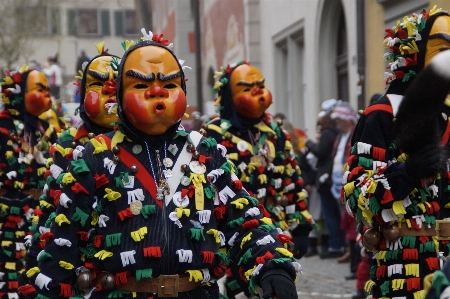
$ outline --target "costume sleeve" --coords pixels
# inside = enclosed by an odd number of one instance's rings
[[[401,155],[391,135],[392,127],[392,114],[381,111],[375,111],[361,118],[357,126],[348,162],[348,168],[344,174],[344,185],[342,194],[347,202],[347,208],[356,214],[357,219],[365,221],[368,225],[372,225],[372,217],[377,216],[382,218],[384,222],[395,220],[402,215],[406,214],[406,209],[411,203],[408,196],[418,182],[407,174],[404,165],[405,155]]]
[[[207,175],[208,179],[214,186],[216,190],[216,206],[213,212],[218,222],[219,228],[225,236],[225,247],[228,257],[239,266],[242,278],[250,282],[250,288],[256,291],[256,287],[262,274],[270,268],[283,268],[294,280],[296,276],[296,271],[299,267],[292,255],[283,245],[285,240],[280,232],[273,224],[268,213],[263,206],[258,204],[258,201],[247,193],[235,173],[235,166],[225,158],[226,151],[224,147],[216,144],[215,140],[208,138],[210,150],[206,153],[211,156],[207,169],[212,169]]]
[[[30,279],[35,291],[43,298],[54,298],[72,293],[72,288],[75,284],[75,271],[81,264],[79,251],[83,240],[87,238],[89,229],[98,219],[92,207],[96,200],[96,189],[94,176],[90,169],[97,169],[92,155],[93,147],[89,142],[82,156],[70,162],[67,172],[62,172],[55,183],[62,185],[62,192],[60,196],[56,212],[49,215],[45,225],[52,228],[46,239],[45,249],[37,255],[38,267],[32,268],[27,271],[27,275]]]
[[[72,145],[73,137],[70,133],[71,129],[61,134],[61,138],[57,140],[49,149],[49,151],[51,158],[48,159],[47,164],[48,169],[45,175],[45,183],[41,197],[39,199],[39,207],[36,208],[33,213],[33,224],[30,228],[32,234],[27,243],[32,245],[28,248],[27,264],[27,269],[37,266],[36,258],[40,251],[44,248],[49,235],[51,222],[47,222],[49,216],[55,213],[62,191],[61,185],[57,183],[58,178],[63,172],[67,171],[67,167],[69,166],[73,151]]]

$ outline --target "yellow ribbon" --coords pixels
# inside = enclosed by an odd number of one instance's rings
[[[68,270],[72,270],[74,267],[74,265],[65,261],[61,261],[63,260],[59,261],[59,263],[60,267],[61,267]]]
[[[106,193],[103,198],[107,198],[109,200],[107,201],[112,201],[116,200],[121,197],[121,194],[119,192],[113,191],[113,190],[109,188],[105,188]]]
[[[34,224],[38,224],[39,222],[39,216],[34,215],[32,216],[31,217],[31,223]]]
[[[195,282],[202,281],[203,279],[203,275],[201,271],[199,270],[187,270],[186,273],[189,273],[189,281],[190,281],[194,280]]]
[[[371,291],[374,285],[375,287],[376,283],[374,281],[370,280],[368,281],[367,281],[364,287],[364,289],[367,293],[371,293]]]
[[[97,154],[102,152],[106,150],[107,150],[107,146],[105,140],[101,137],[99,138],[100,142],[95,138],[92,138],[90,141],[94,147],[95,149],[93,153],[93,154]]]
[[[214,229],[210,229],[205,233],[210,234],[212,234],[214,236],[215,240],[216,243],[220,243],[219,232],[218,230]]]
[[[284,248],[276,247],[278,248],[275,248],[276,251],[285,256],[289,257],[293,257],[293,254],[286,249]]]
[[[141,228],[135,231],[131,232],[131,236],[135,242],[138,242],[142,240],[147,233],[147,227],[145,226],[146,227],[141,227]]]
[[[266,184],[267,182],[267,175],[265,174],[260,174],[258,177],[258,179],[261,185],[262,184]]]
[[[250,280],[250,277],[255,270],[256,268],[256,266],[254,266],[254,267],[246,271],[244,274],[247,280]]]
[[[267,217],[263,217],[263,218],[258,219],[265,224],[268,225],[274,224],[273,223],[271,219]]]
[[[7,247],[11,246],[13,242],[8,240],[3,240],[1,243],[1,247]]]
[[[42,206],[46,208],[54,208],[54,206],[46,201],[44,200],[40,200],[39,202],[40,206]]]
[[[30,268],[26,273],[26,276],[29,278],[33,276],[38,273],[40,273],[40,269],[37,267],[32,267],[34,268]]]
[[[392,281],[392,288],[394,291],[397,290],[403,289],[405,281],[407,280],[403,279],[395,279],[393,280]]]
[[[16,231],[15,234],[16,238],[24,237],[25,236],[25,232],[23,231]]]
[[[201,184],[202,183],[206,183],[205,177],[204,174],[200,174],[192,173],[190,175],[190,179],[192,180],[195,185]]]
[[[6,262],[5,264],[5,268],[9,270],[16,270],[16,262]]]
[[[98,252],[93,256],[101,260],[103,260],[114,255],[113,254],[112,252],[109,252],[105,250],[102,250]]]
[[[24,189],[24,184],[23,182],[15,181],[14,184],[14,188],[17,189]]]
[[[407,276],[412,275],[416,277],[419,277],[419,264],[406,264],[405,267],[405,271]]]
[[[71,173],[65,173],[63,176],[62,183],[64,183],[66,185],[70,184],[74,182],[76,182],[76,180]]]
[[[187,216],[188,218],[190,215],[190,209],[185,209],[182,207],[177,207],[175,210],[177,214],[177,217],[180,218],[181,218],[183,214]]]
[[[64,223],[70,224],[71,223],[64,214],[59,214],[57,217],[56,215],[55,222],[60,226]]]
[[[251,240],[252,232],[249,233],[243,238],[241,242],[240,246],[241,250],[243,246],[247,241]]]
[[[111,148],[113,148],[118,144],[122,143],[124,139],[126,136],[120,130],[116,130],[114,135],[111,141]]]
[[[249,203],[249,201],[245,198],[241,198],[237,199],[231,202],[232,205],[235,205],[235,208],[238,209],[243,209],[244,207],[244,205],[248,205]]]
[[[14,157],[13,156],[13,151],[6,151],[5,155],[7,159],[10,158]]]
[[[50,166],[54,164],[54,162],[53,158],[49,157],[51,158],[47,158],[46,168],[50,168]]]
[[[414,293],[414,299],[424,299],[425,297],[425,290],[421,290]]]

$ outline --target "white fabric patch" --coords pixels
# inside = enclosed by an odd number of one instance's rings
[[[53,280],[49,277],[39,272],[35,280],[35,285],[37,285],[41,290],[45,287],[48,291],[49,290],[47,285]]]
[[[189,250],[180,249],[176,251],[176,255],[177,253],[179,257],[179,262],[182,263],[191,263],[192,261],[192,252],[193,251]]]
[[[227,204],[228,198],[233,198],[237,194],[233,192],[229,186],[227,186],[219,192],[219,196],[220,200],[223,204]]]
[[[133,190],[130,191],[127,191],[128,199],[128,204],[132,204],[131,203],[139,200],[140,201],[144,201],[145,197],[141,188]]]
[[[275,241],[271,235],[268,235],[263,238],[258,240],[256,243],[258,246],[265,245],[271,243],[275,243]]]
[[[59,246],[64,246],[71,247],[72,243],[67,239],[62,238],[58,238],[53,241]]]
[[[129,264],[135,264],[136,262],[134,256],[134,254],[137,252],[134,250],[130,251],[121,252],[120,254],[123,266],[125,267],[126,266]]]
[[[211,210],[201,210],[203,211],[198,211],[195,213],[199,215],[199,222],[203,224],[204,223],[209,223],[211,214]]]
[[[59,200],[60,205],[64,206],[65,208],[69,208],[68,203],[72,203],[72,200],[64,193],[63,192],[60,196],[60,202]]]
[[[114,173],[116,166],[116,165],[113,161],[108,158],[104,158],[103,161],[104,159],[104,168],[108,169],[109,173],[112,174]]]
[[[295,212],[295,205],[293,204],[291,205],[289,205],[285,207],[285,210],[286,214],[294,214]]]
[[[52,164],[50,167],[50,171],[52,175],[52,176],[55,180],[58,179],[59,175],[63,172],[63,169],[57,165],[56,164]]]

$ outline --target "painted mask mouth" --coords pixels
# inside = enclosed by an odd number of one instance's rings
[[[259,99],[259,103],[262,104],[266,103],[265,102],[265,98],[264,97],[260,97]]]
[[[118,106],[116,99],[112,98],[110,98],[105,102],[104,106],[107,111],[107,114],[116,114],[117,110],[117,106]]]
[[[158,101],[154,103],[153,108],[153,109],[155,113],[156,114],[160,115],[164,113],[166,109],[166,106],[164,102],[162,101]]]

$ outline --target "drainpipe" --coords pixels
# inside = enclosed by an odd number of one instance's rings
[[[365,39],[366,34],[365,29],[365,0],[357,0],[356,14],[357,18],[357,42],[358,72],[359,76],[358,97],[357,106],[358,104],[358,109],[364,109],[368,104],[365,99],[366,85],[365,75],[366,65],[365,52],[366,54],[365,44],[366,40]]]
[[[203,116],[203,105],[202,82],[202,67],[201,44],[201,28],[200,24],[201,20],[200,7],[200,0],[193,0],[193,13],[194,21],[195,43],[195,59],[196,67],[195,65],[196,79],[197,105],[197,111]]]

